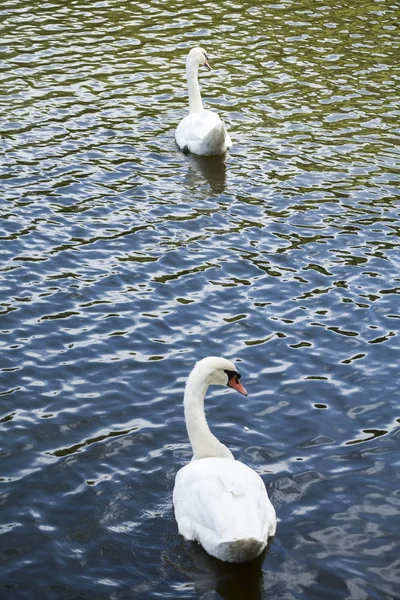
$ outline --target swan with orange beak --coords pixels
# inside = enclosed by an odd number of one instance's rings
[[[173,497],[174,510],[180,533],[187,539],[199,542],[209,554],[223,561],[238,563],[248,561],[260,555],[267,546],[269,538],[275,535],[276,525],[276,515],[261,477],[253,470],[246,465],[234,459],[233,453],[211,433],[206,420],[204,409],[204,400],[208,387],[213,384],[228,386],[246,397],[248,393],[240,381],[240,374],[230,360],[217,357],[207,357],[197,362],[188,377],[185,388],[184,399],[184,407],[186,426],[193,453],[192,461],[178,471],[176,476]]]
[[[207,156],[224,154],[228,148],[233,144],[226,128],[224,123],[220,118],[218,114],[213,111],[204,109],[201,97],[200,89],[198,81],[198,71],[200,66],[204,66],[209,72],[211,68],[207,54],[203,48],[196,47],[189,52],[186,62],[186,73],[189,101],[189,114],[181,120],[175,132],[175,139],[180,149],[186,153],[189,152],[199,155]]]

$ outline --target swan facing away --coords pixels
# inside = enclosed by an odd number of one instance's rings
[[[207,424],[204,409],[204,397],[210,384],[227,385],[246,396],[248,394],[240,382],[240,376],[233,363],[223,358],[207,357],[197,362],[187,379],[184,396],[184,406],[186,425],[193,452],[193,460],[177,472],[173,494],[174,511],[180,533],[187,539],[199,542],[209,554],[223,561],[234,563],[246,562],[260,555],[268,543],[268,538],[275,535],[276,525],[276,515],[261,477],[249,467],[233,458],[232,452],[212,434]]]
[[[212,70],[205,50],[199,47],[195,47],[189,52],[186,62],[186,72],[189,100],[189,114],[179,124],[175,132],[175,139],[179,147],[183,151],[205,156],[223,154],[232,144],[231,139],[225,127],[224,123],[220,118],[217,113],[204,109],[203,107],[198,80],[198,70],[199,66],[204,65],[208,70]]]

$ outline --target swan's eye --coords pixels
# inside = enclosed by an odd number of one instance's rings
[[[204,65],[209,72],[211,69],[211,67],[208,61],[208,57],[204,52],[204,54],[203,56],[204,60],[203,67]]]
[[[241,377],[241,374],[236,371],[225,370],[226,375],[227,373],[228,378],[228,382],[233,378],[237,381],[239,381]]]

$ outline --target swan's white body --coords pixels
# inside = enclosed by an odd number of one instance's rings
[[[204,156],[223,154],[232,144],[231,139],[222,120],[220,118],[217,113],[207,110],[203,108],[198,80],[198,69],[200,65],[204,65],[210,68],[205,51],[201,48],[193,48],[189,53],[186,62],[186,72],[189,100],[189,114],[179,124],[175,132],[175,139],[181,150]]]
[[[229,449],[218,441],[208,428],[204,411],[204,398],[209,384],[215,383],[224,385],[228,384],[245,394],[244,388],[240,385],[235,367],[231,362],[221,358],[209,357],[197,362],[186,383],[184,402],[185,416],[188,433],[194,454],[191,462],[177,473],[173,495],[174,509],[179,531],[186,539],[198,541],[210,555],[224,561],[236,563],[248,561],[258,556],[267,545],[269,537],[275,535],[276,525],[275,511],[268,497],[263,481],[257,473],[241,462],[235,460]]]

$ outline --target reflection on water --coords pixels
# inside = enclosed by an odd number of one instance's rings
[[[208,184],[213,194],[223,193],[226,183],[226,156],[199,156],[192,154],[187,154],[188,169],[186,177],[185,175],[184,185],[191,191],[199,187],[204,185],[204,180]]]
[[[379,0],[369,2],[286,0],[276,3],[216,2],[178,0],[172,10],[161,0],[88,2],[15,0],[0,3],[0,67],[3,79],[1,135],[6,157],[0,164],[0,407],[1,451],[0,594],[1,600],[83,598],[114,600],[253,598],[295,600],[397,600],[399,585],[399,358],[399,206],[400,154],[398,148],[398,2]],[[234,568],[214,562],[197,547],[182,543],[171,511],[171,495],[175,473],[191,458],[181,409],[184,381],[196,358],[221,354],[239,362],[249,397],[245,399],[214,389],[206,400],[210,426],[235,455],[262,475],[279,519],[276,537],[263,563]],[[227,122],[234,144],[227,157],[199,158],[178,153],[173,132],[188,108],[183,58],[192,45],[205,46],[217,74],[202,78],[202,98]]]
[[[223,600],[260,600],[263,596],[262,588],[263,576],[262,565],[267,554],[268,548],[256,559],[248,563],[234,565],[229,563],[222,562],[208,555],[198,543],[186,542],[174,548],[174,555],[170,554],[164,557],[175,569],[184,574],[188,580],[192,581],[198,598],[214,589]]]

